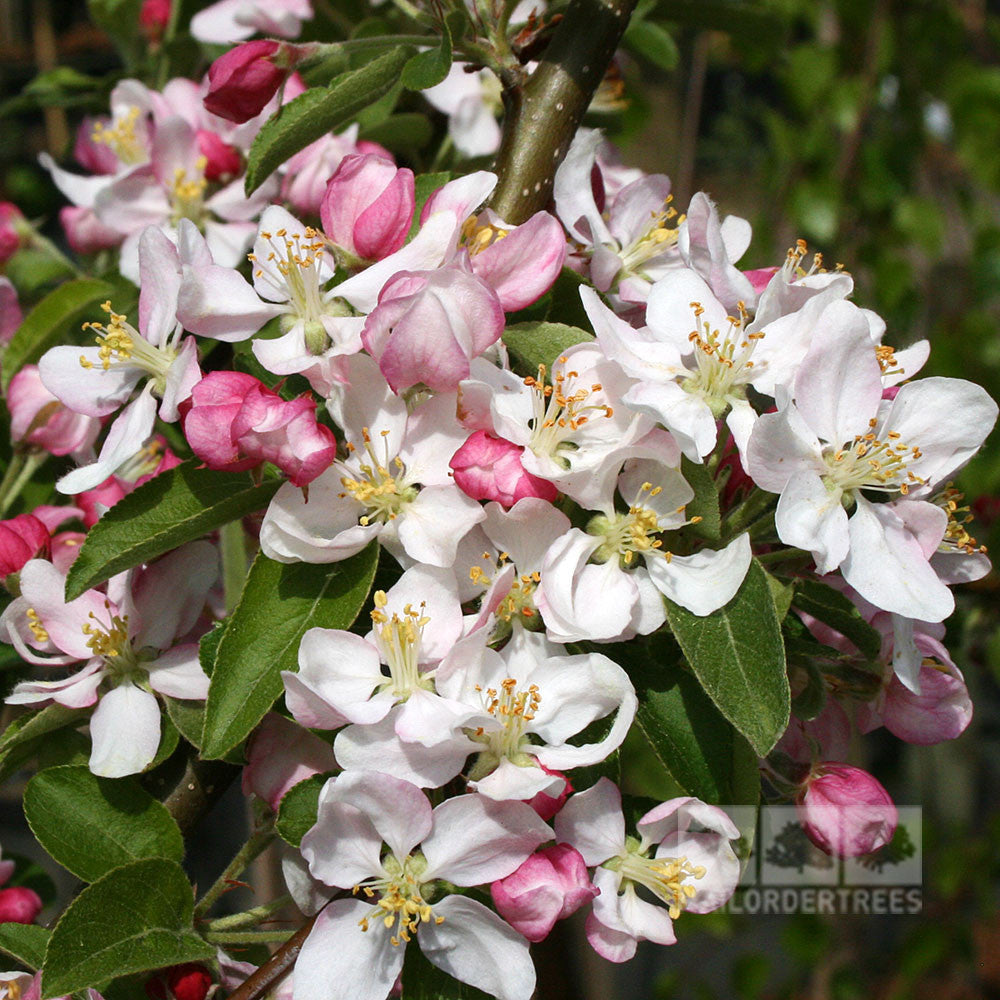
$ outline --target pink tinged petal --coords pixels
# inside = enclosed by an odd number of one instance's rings
[[[621,804],[621,793],[615,784],[602,776],[595,785],[583,792],[572,795],[553,820],[558,843],[569,843],[580,852],[588,866],[598,865],[625,850],[625,824]]]
[[[429,486],[422,489],[415,500],[407,506],[404,516],[398,519],[396,524],[399,540],[407,555],[413,559],[437,567],[449,567],[453,564],[459,542],[473,527],[485,518],[482,506],[463,493],[457,486],[447,486]]]
[[[803,470],[792,475],[781,494],[775,514],[775,523],[779,537],[787,544],[812,553],[820,576],[831,572],[843,563],[849,548],[848,517],[841,501],[842,491],[837,487],[829,488],[820,477],[810,470]]]
[[[24,681],[16,685],[13,691],[5,700],[8,704],[34,704],[50,700],[70,708],[84,708],[93,705],[97,700],[97,690],[104,677],[103,663],[95,660],[81,670],[67,678],[57,681]]]
[[[95,619],[103,625],[110,625],[110,614],[105,604],[105,596],[91,589],[69,603],[64,600],[65,576],[46,560],[31,560],[21,569],[20,584],[22,596],[36,612],[51,641],[60,650],[78,659],[89,659],[95,654],[88,645],[89,635],[83,632],[83,628]]]
[[[510,874],[541,844],[552,838],[552,831],[525,802],[494,801],[474,793],[448,799],[433,810],[433,829],[429,836],[423,836],[421,849],[428,862],[427,879],[442,878],[461,886],[472,886],[490,882]]]
[[[156,417],[156,401],[152,394],[151,382],[137,398],[124,409],[111,426],[97,461],[72,471],[61,478],[56,485],[58,491],[65,494],[77,494],[97,487],[124,463],[139,451],[152,432]]]
[[[426,747],[432,747],[442,742],[450,740],[461,728],[478,725],[482,717],[490,718],[482,709],[471,707],[464,703],[447,699],[424,689],[415,689],[407,698],[396,715],[395,731],[402,741],[420,743]]]
[[[114,412],[125,402],[144,372],[132,365],[111,366],[106,372],[102,367],[98,347],[82,347],[61,346],[50,349],[39,359],[39,374],[45,388],[72,411],[94,417],[102,417]],[[91,368],[81,365],[81,357],[87,360]]]
[[[629,886],[618,898],[618,915],[622,926],[639,940],[646,940],[663,945],[670,945],[676,943],[676,938],[668,911],[664,906],[654,904],[640,898],[633,887]],[[599,906],[595,900],[595,914]]]
[[[501,1000],[530,1000],[535,988],[535,973],[527,941],[488,908],[473,899],[451,894],[434,906],[434,918],[444,918],[440,924],[433,920],[422,925],[416,938],[426,958],[451,976]]]
[[[432,194],[423,207],[421,214],[421,224],[426,223],[435,213],[448,212],[453,216],[456,228],[478,209],[490,195],[498,181],[497,175],[487,171],[475,171],[448,182]],[[474,83],[474,78],[464,72],[460,66],[454,66],[450,74],[470,84]],[[457,105],[447,107],[435,102],[435,98],[429,95],[438,88],[430,88],[423,94],[437,106],[451,115]],[[478,89],[477,82],[474,89]]]
[[[925,557],[929,559],[936,554],[947,530],[948,516],[944,510],[936,505],[927,501],[903,499],[889,505],[891,510],[897,515],[917,541]]]
[[[473,272],[495,290],[505,313],[524,308],[546,293],[561,272],[567,249],[565,234],[557,220],[546,212],[538,212],[526,222],[510,231],[507,236],[494,242],[472,258]]]
[[[178,293],[180,286],[180,264],[177,249],[168,237],[157,227],[151,226],[143,231],[139,243],[140,292],[139,303],[139,330],[148,342],[157,347],[163,347],[177,325],[176,310]]]
[[[50,175],[55,186],[71,201],[77,206],[92,207],[99,192],[109,186],[111,179],[105,175],[90,176],[74,174],[59,167],[48,153],[41,153],[38,158],[41,165]]]
[[[883,374],[883,384],[887,387],[895,386],[907,379],[911,379],[922,369],[929,357],[930,351],[930,341],[922,340],[903,349],[895,351],[896,365],[891,373]]]
[[[650,578],[658,590],[671,600],[699,616],[706,616],[721,607],[734,597],[741,585],[751,562],[752,553],[748,535],[744,533],[720,551],[703,550],[690,556],[674,556],[670,559],[646,557],[646,568]]]
[[[576,133],[565,158],[556,171],[553,196],[558,216],[568,230],[583,243],[592,245],[613,243],[613,238],[604,221],[595,200],[591,177],[597,158],[597,150],[603,142],[603,134],[597,130],[579,128]]]
[[[335,730],[347,724],[347,719],[324,699],[310,688],[298,675],[288,671],[282,671],[281,675],[285,690],[286,707],[301,726],[326,730]]]
[[[335,887],[330,887],[311,876],[307,865],[301,855],[288,853],[281,858],[281,873],[288,891],[298,908],[307,916],[316,915],[334,896],[339,894]],[[249,794],[250,790],[247,783],[248,768],[244,768],[244,794]],[[275,798],[273,808],[277,809],[281,796]],[[240,985],[247,976],[243,975],[234,985]],[[251,973],[256,970],[256,966],[250,966],[247,971]],[[291,986],[287,979],[285,986]]]
[[[877,607],[906,617],[928,622],[942,622],[954,610],[954,600],[948,588],[941,582],[923,554],[917,541],[898,516],[882,504],[873,504],[858,496],[856,509],[849,519],[850,550],[841,567],[842,576],[863,598]]]
[[[932,745],[942,741],[957,738],[967,727],[972,718],[973,708],[966,686],[961,676],[933,666],[924,666],[919,673],[919,694],[915,694],[905,686],[898,677],[894,677],[886,690],[881,712],[883,724],[898,738],[916,745]]]
[[[345,769],[371,770],[376,769],[403,779],[421,788],[437,788],[458,775],[462,770],[469,755],[480,748],[481,744],[474,743],[462,735],[458,735],[429,747],[413,742],[403,742],[395,732],[395,722],[399,710],[397,706],[382,721],[369,725],[350,725],[340,731],[335,740],[334,749],[339,765]]]
[[[382,871],[380,856],[383,841],[368,815],[356,806],[332,800],[331,793],[340,777],[328,779],[321,793],[316,824],[303,836],[300,849],[313,877],[330,886],[349,888]]]
[[[178,298],[177,315],[185,328],[196,334],[227,342],[242,341],[253,335],[271,319],[285,311],[283,306],[266,304],[243,276],[233,269],[212,264],[207,267],[184,266],[183,279]]]
[[[115,178],[112,182],[97,193],[94,202],[94,211],[100,222],[104,225],[135,237],[136,251],[140,232],[147,227],[163,225],[170,215],[170,205],[166,192],[155,175],[153,167],[149,164],[134,168]],[[138,276],[137,256],[134,261]]]
[[[700,463],[702,458],[714,449],[717,438],[717,424],[710,408],[700,395],[687,392],[676,382],[655,383],[644,382],[631,387],[621,399],[631,409],[648,415],[662,423],[677,439],[682,450],[691,460]]]
[[[375,919],[366,933],[357,925],[365,917],[371,915],[372,905],[357,899],[334,900],[319,914],[296,960],[293,987],[293,1000],[385,1000],[401,971],[405,952],[404,947],[391,945],[391,934]]]
[[[857,307],[847,301],[836,301],[823,311],[824,327],[829,323],[829,334],[817,339],[803,360],[795,380],[794,396],[797,408],[808,425],[819,437],[837,448],[870,431],[869,420],[876,415],[882,395],[881,370],[869,336],[867,320]]]
[[[668,835],[656,850],[656,858],[674,858],[685,857],[692,867],[702,867],[706,870],[703,878],[686,880],[695,890],[695,895],[688,900],[685,909],[693,913],[708,913],[720,907],[732,896],[740,876],[740,863],[727,838],[711,832],[687,832]]]
[[[682,268],[669,274],[654,284],[647,301],[646,322],[659,339],[673,344],[686,355],[691,349],[689,336],[696,327],[707,325],[713,330],[724,332],[729,329],[728,311],[718,299],[704,279],[692,270]],[[705,312],[696,317],[692,303],[698,303]]]
[[[609,224],[612,234],[621,246],[625,247],[647,234],[651,227],[654,219],[664,208],[671,189],[670,179],[661,173],[641,177],[622,188],[615,197],[610,213]]]
[[[386,604],[382,611],[390,617],[395,614],[404,619],[407,606],[420,607],[423,617],[430,619],[423,631],[417,661],[422,664],[439,661],[450,651],[462,633],[462,612],[452,571],[431,566],[414,566],[407,570],[386,594]]]
[[[603,654],[591,654],[552,658],[539,665],[530,678],[542,692],[542,702],[530,726],[546,743],[535,751],[540,762],[550,769],[566,769],[593,764],[603,760],[622,743],[635,716],[637,700],[633,686],[624,670]],[[598,742],[576,746],[568,743],[569,738],[584,730],[591,722],[616,712],[608,734]]]
[[[311,714],[307,705],[318,699],[344,721],[367,724],[377,722],[387,714],[394,701],[391,697],[372,698],[379,685],[386,679],[382,672],[377,651],[373,645],[360,637],[345,631],[319,628],[311,628],[303,635],[298,654],[299,674],[283,673],[289,695],[296,706],[306,691],[310,696],[304,708],[304,718],[300,718],[290,702],[289,707],[301,724],[323,728],[338,728],[307,721]]]
[[[933,483],[946,479],[965,464],[975,454],[996,422],[998,407],[982,387],[961,379],[934,377],[908,383],[900,388],[884,422],[885,429],[900,433],[899,443],[920,449],[920,458],[906,461],[907,470]]]
[[[197,359],[197,345],[194,337],[185,337],[182,342],[177,357],[171,362],[167,374],[159,414],[160,418],[167,422],[175,422],[179,417],[179,406],[191,397],[193,388],[201,380],[202,376]]]
[[[271,712],[266,715],[249,740],[246,752],[249,761],[242,774],[242,789],[245,795],[254,793],[276,810],[282,798],[295,785],[313,775],[335,770],[336,764],[332,748],[329,744],[283,716]]]
[[[637,946],[637,939],[626,932],[609,927],[602,923],[596,912],[591,912],[586,919],[585,931],[588,942],[598,955],[608,961],[619,964],[629,961],[634,957]]]
[[[200,665],[198,644],[191,643],[182,645],[166,651],[155,660],[144,664],[149,673],[149,684],[154,691],[175,698],[193,700],[203,700],[208,696],[209,678]]]
[[[374,771],[369,772],[349,772],[340,776],[327,793],[327,800],[347,803],[359,809],[368,816],[381,837],[401,862],[431,831],[433,821],[431,807],[424,793],[408,782]]]
[[[527,801],[540,794],[557,794],[564,785],[563,780],[535,763],[525,764],[516,764],[504,756],[492,772],[481,779],[468,783],[471,789],[492,800],[505,801],[510,800]]]
[[[789,404],[775,413],[767,413],[758,418],[747,446],[746,469],[756,484],[769,492],[780,493],[794,474],[807,469],[821,476],[828,471],[820,457],[822,445],[793,404]]]
[[[92,749],[89,765],[91,772],[102,777],[120,777],[140,772],[153,760],[160,742],[160,709],[155,696],[126,681],[103,696],[90,721]]]
[[[662,803],[645,814],[637,823],[637,829],[647,842],[658,842],[675,833],[685,833],[691,830],[712,832],[724,841],[739,838],[740,831],[726,812],[720,808],[690,796],[681,796]]]

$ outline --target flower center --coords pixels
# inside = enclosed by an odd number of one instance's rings
[[[648,858],[634,849],[612,860],[624,879],[645,887],[667,905],[671,919],[676,919],[696,893],[696,888],[687,879],[699,880],[705,876],[706,868],[694,865],[683,856],[678,858]]]
[[[764,331],[744,333],[747,316],[745,305],[741,302],[737,304],[739,317],[727,317],[728,327],[724,332],[714,329],[708,322],[701,319],[705,311],[700,303],[692,302],[697,328],[690,333],[688,339],[694,346],[693,357],[696,367],[682,385],[685,390],[703,397],[716,418],[720,418],[732,399],[745,397],[744,386],[751,380],[754,363],[752,358],[757,342],[765,336]]]
[[[47,643],[50,638],[37,613],[34,608],[27,608],[26,615],[29,623],[28,627],[37,641],[41,644]]]
[[[668,195],[659,211],[650,211],[650,223],[640,237],[623,249],[619,255],[622,262],[622,270],[626,272],[638,273],[646,263],[673,248],[677,243],[679,228],[685,217],[679,214],[672,205],[673,195]]]
[[[177,354],[173,348],[162,349],[155,347],[127,322],[126,316],[114,312],[109,299],[100,306],[109,317],[108,325],[97,322],[85,322],[81,328],[95,331],[97,335],[95,339],[99,347],[99,364],[106,372],[114,365],[133,365],[145,371],[154,378],[154,391],[161,396],[165,390],[168,371]],[[81,354],[80,364],[86,371],[94,368],[93,362]]]
[[[196,172],[189,177],[188,172],[182,167],[175,168],[173,178],[168,193],[171,204],[171,223],[175,226],[185,217],[200,227],[204,214],[203,198],[208,183],[204,175],[204,171],[207,165],[207,158],[203,156],[196,160]]]
[[[91,134],[92,140],[96,143],[107,145],[124,165],[135,165],[147,161],[147,151],[136,135],[136,126],[142,110],[136,106],[132,106],[124,114],[109,124],[98,122],[94,124]]]
[[[421,855],[409,856],[401,863],[391,853],[383,861],[383,876],[367,879],[352,888],[352,893],[356,895],[360,892],[370,899],[378,898],[371,911],[358,922],[363,932],[367,932],[374,921],[381,923],[391,933],[390,942],[394,946],[409,942],[421,924],[433,920],[438,926],[444,922],[444,917],[434,915],[431,905],[423,898],[424,887],[420,881],[420,875],[426,867],[426,862]]]
[[[399,701],[405,701],[416,688],[433,689],[433,682],[430,676],[422,676],[419,670],[419,656],[423,631],[431,619],[423,614],[425,604],[421,603],[419,611],[409,604],[404,607],[402,617],[394,612],[390,617],[384,610],[387,605],[387,596],[383,590],[374,593],[375,608],[370,613],[376,641],[382,660],[389,668],[390,675],[379,687],[383,689],[389,688]]]
[[[565,371],[563,367],[569,360],[564,356],[558,359],[559,368],[553,375],[551,384],[545,383],[546,369],[544,365],[539,365],[537,378],[528,375],[523,382],[532,390],[533,416],[530,423],[532,431],[529,447],[539,456],[545,455],[566,469],[570,468],[570,460],[561,452],[577,450],[579,445],[570,439],[596,414],[609,419],[613,416],[613,408],[595,397],[604,390],[600,383],[594,383],[589,386],[577,386],[574,381],[580,377],[577,371]]]
[[[0,984],[0,1000],[19,1000],[22,996],[22,992],[20,984],[17,981],[11,980]]]
[[[461,231],[461,242],[467,247],[470,257],[475,256],[493,244],[509,235],[509,231],[489,223],[480,224],[477,216],[470,216],[463,225]]]
[[[253,252],[247,255],[254,268],[256,277],[265,279],[279,296],[289,301],[293,315],[307,323],[319,323],[327,311],[320,290],[320,275],[323,255],[327,250],[321,233],[311,227],[306,227],[303,233],[288,234],[285,228],[273,232],[261,232],[259,237],[270,245],[271,250],[264,262]]]
[[[496,616],[509,624],[516,619],[522,619],[522,624],[530,626],[538,619],[538,612],[534,600],[534,594],[540,581],[540,572],[536,571],[515,576],[508,593],[496,608]],[[472,582],[487,589],[491,582],[491,577],[477,564],[470,569],[469,575]],[[507,552],[500,552],[494,572],[505,565],[509,558]],[[484,560],[490,561],[489,553],[482,554]]]
[[[948,522],[943,539],[939,546],[939,551],[960,551],[970,555],[977,553],[987,554],[986,545],[979,545],[965,526],[975,520],[967,505],[963,505],[964,495],[949,484],[942,492],[930,500],[944,510],[948,517]]]
[[[869,421],[870,431],[863,435],[856,435],[854,441],[839,449],[827,444],[822,456],[828,470],[825,480],[829,487],[837,488],[845,493],[862,488],[906,495],[912,486],[923,485],[926,481],[907,469],[907,462],[920,458],[922,454],[918,446],[911,447],[902,443],[898,432],[888,431],[883,441],[874,432],[878,420],[873,418]]]
[[[361,525],[368,525],[373,520],[385,523],[396,518],[407,505],[415,499],[419,492],[416,486],[405,483],[405,465],[399,457],[389,458],[387,443],[384,448],[385,454],[380,460],[375,454],[368,428],[363,428],[364,449],[370,461],[358,463],[355,470],[347,469],[350,475],[341,476],[341,482],[346,491],[338,495],[343,498],[349,495],[366,507],[368,512],[358,520]],[[385,443],[390,431],[385,430],[379,433]],[[395,477],[389,470],[390,464],[398,470]],[[346,447],[352,453],[357,449],[349,442]]]
[[[103,623],[91,612],[89,616],[90,620],[82,626],[83,633],[88,637],[86,645],[116,673],[127,674],[139,664],[128,635],[128,616],[112,615],[110,602],[104,601],[110,617],[110,624]]]
[[[673,554],[663,549],[663,540],[657,536],[669,528],[676,528],[698,523],[702,517],[697,516],[679,524],[666,524],[661,521],[661,515],[641,502],[645,496],[652,498],[662,493],[662,487],[644,481],[627,513],[616,513],[610,516],[598,514],[587,524],[587,533],[598,536],[604,536],[604,541],[591,557],[593,562],[604,563],[616,557],[623,569],[631,566],[637,553],[644,556],[659,555],[670,561]],[[683,505],[674,512],[682,517],[685,509]]]
[[[505,757],[519,764],[516,758],[524,756],[523,748],[528,742],[526,731],[530,722],[535,718],[541,699],[537,685],[531,684],[527,688],[519,689],[517,679],[507,677],[498,688],[483,689],[477,685],[476,690],[480,692],[485,710],[500,723],[500,727],[490,732],[481,727],[469,734],[471,738],[488,746],[488,756],[496,762]],[[535,763],[531,760],[523,763]]]

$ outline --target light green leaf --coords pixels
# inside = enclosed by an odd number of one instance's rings
[[[679,58],[679,51],[673,38],[665,28],[654,22],[643,19],[633,18],[622,39],[624,45],[659,68],[668,71],[675,69]]]
[[[13,923],[0,923],[0,951],[33,971],[41,968],[50,932],[45,928],[38,925]]]
[[[219,645],[206,706],[202,756],[218,759],[246,738],[282,692],[281,670],[296,670],[299,643],[307,628],[318,627],[346,629],[353,623],[369,594],[378,561],[378,545],[374,542],[352,558],[333,564],[279,563],[258,554],[248,576],[240,600]]]
[[[193,893],[187,878],[178,863],[162,859],[147,859],[117,868],[83,890],[67,908],[52,932],[43,966],[42,995],[47,998],[62,996],[109,979],[186,962],[212,960],[216,950],[192,931]]]
[[[402,47],[397,47],[380,55],[364,66],[341,75],[326,88],[312,88],[283,106],[259,131],[249,152],[245,180],[245,191],[249,196],[287,159],[323,135],[344,125],[360,111],[386,94],[398,81],[400,73],[412,50]]]
[[[428,89],[442,82],[448,74],[452,65],[453,32],[460,35],[468,19],[463,10],[453,10],[443,20],[440,42],[437,48],[425,50],[414,55],[407,61],[402,70],[401,80],[405,88],[418,91]]]
[[[701,520],[689,528],[692,532],[706,538],[718,541],[721,537],[721,522],[718,490],[714,479],[705,465],[692,462],[686,456],[682,456],[681,470],[685,479],[696,494],[686,507],[686,516],[690,519],[698,516]]]
[[[106,282],[88,278],[69,281],[59,286],[47,295],[29,312],[4,351],[0,365],[0,382],[5,393],[12,378],[24,364],[36,361],[45,351],[67,339],[67,333],[86,319],[99,304],[109,298],[113,288]]]
[[[700,617],[665,599],[669,625],[695,675],[722,714],[746,737],[759,756],[767,755],[787,727],[790,709],[790,696],[781,631],[764,570],[754,561],[737,595],[727,605],[708,616]]]
[[[92,527],[67,577],[66,599],[71,600],[118,573],[152,559],[225,524],[265,507],[282,482],[276,479],[255,485],[247,474],[228,473],[196,468],[194,459],[153,478],[120,501]]]
[[[536,321],[520,323],[507,327],[503,334],[503,340],[511,355],[516,368],[527,374],[536,373],[542,364],[549,372],[560,355],[571,347],[594,339],[592,334],[581,328],[560,323]]]
[[[131,778],[111,779],[97,777],[85,766],[67,765],[41,771],[29,781],[24,794],[25,815],[34,835],[44,849],[63,867],[85,881],[93,882],[122,865],[145,858],[163,858],[181,861],[184,849],[181,833],[165,807]]]

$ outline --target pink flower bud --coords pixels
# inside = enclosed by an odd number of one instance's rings
[[[145,982],[145,993],[153,1000],[204,1000],[213,983],[211,974],[206,966],[196,963],[186,963],[163,970]]]
[[[362,332],[363,345],[377,361],[392,390],[397,393],[421,382],[434,391],[446,392],[455,390],[461,380],[469,377],[471,359],[480,355],[500,338],[504,325],[504,313],[496,294],[485,282],[457,265],[431,271],[398,273],[384,285],[376,307],[369,315]]]
[[[508,509],[524,497],[536,497],[552,502],[559,492],[552,483],[530,474],[522,467],[521,458],[524,448],[504,439],[494,437],[481,429],[472,434],[449,461],[456,483],[470,498],[478,500],[495,500]]]
[[[14,203],[4,201],[0,203],[0,265],[4,264],[20,247],[22,240],[22,229],[20,223],[23,223],[24,215]]]
[[[745,277],[749,280],[755,292],[759,294],[765,289],[779,269],[776,265],[764,268],[745,271],[743,273]]]
[[[850,721],[845,711],[835,699],[829,697],[821,712],[812,720],[804,721],[794,716],[790,719],[788,727],[775,748],[797,763],[809,766],[817,759],[828,761],[842,761],[847,755],[851,733]]]
[[[335,243],[365,260],[381,260],[398,250],[404,243],[411,224],[415,207],[415,184],[412,170],[398,168],[389,160],[369,154],[345,156],[328,183],[320,210],[323,227],[327,236]]]
[[[0,521],[0,577],[5,578],[12,573],[19,572],[26,562],[37,557],[47,557],[50,544],[50,532],[43,522],[31,514],[22,514],[8,520]]]
[[[171,0],[143,0],[139,15],[139,25],[143,34],[150,43],[159,43],[170,21],[171,13]]]
[[[558,776],[564,780],[564,786],[559,795],[555,797],[543,791],[538,793],[531,799],[526,803],[546,822],[556,815],[561,809],[569,796],[574,790],[568,778],[560,771],[550,769],[539,763],[542,770],[548,774]]]
[[[567,844],[557,844],[531,855],[515,872],[491,885],[491,896],[498,912],[516,930],[530,941],[539,942],[546,938],[557,920],[564,919],[598,895],[600,890],[591,884],[584,859],[576,849]]]
[[[62,456],[88,448],[93,444],[100,429],[100,420],[71,411],[46,389],[42,382],[37,365],[26,365],[15,374],[9,385],[7,401],[11,419],[11,437],[13,441],[31,444],[54,455]]]
[[[304,728],[276,713],[268,713],[253,734],[247,746],[248,763],[243,771],[242,788],[245,795],[255,794],[276,811],[281,800],[292,787],[311,776],[337,769],[332,746]]]
[[[81,254],[91,254],[106,249],[118,246],[124,238],[123,234],[103,224],[97,217],[91,208],[69,205],[60,209],[59,218],[69,244],[74,251]]]
[[[192,389],[190,408],[184,418],[184,432],[192,449],[210,468],[234,471],[253,467],[267,461],[277,465],[295,486],[307,485],[331,464],[336,455],[336,442],[332,431],[317,423],[313,398],[306,395],[287,401],[251,376],[240,372],[211,372]]]
[[[69,570],[75,561],[86,538],[86,533],[75,531],[62,531],[53,535],[51,541],[51,561],[58,571],[64,575],[68,574]]]
[[[0,344],[5,344],[12,338],[22,321],[22,313],[19,302],[17,292],[13,285],[7,278],[0,276]]]
[[[34,891],[25,887],[13,887],[0,890],[0,923],[9,922],[24,924],[30,924],[34,922],[43,907],[42,900]]]
[[[227,144],[217,133],[203,129],[199,129],[196,136],[200,154],[205,158],[206,162],[204,173],[205,179],[212,182],[237,175],[240,171],[242,163],[239,151],[234,146]]]
[[[873,776],[858,768],[843,763],[825,762],[815,766],[805,782],[797,803],[799,818],[809,839],[826,853],[842,857],[854,857],[869,853],[890,842],[897,826],[897,811],[887,791]]]
[[[214,61],[208,70],[209,90],[204,99],[204,107],[211,113],[235,123],[243,123],[258,115],[275,94],[290,73],[294,60],[287,57],[293,53],[295,48],[272,40],[257,40],[244,43],[232,49]]]

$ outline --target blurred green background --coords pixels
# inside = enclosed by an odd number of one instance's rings
[[[970,377],[1000,399],[1000,4],[974,0],[763,0],[758,2],[644,1],[619,63],[628,104],[623,111],[590,117],[621,144],[626,162],[672,176],[678,207],[696,190],[708,190],[724,211],[749,218],[756,234],[743,267],[776,265],[798,237],[855,275],[857,304],[874,309],[888,321],[886,341],[900,347],[926,336],[934,347],[925,374]],[[906,747],[882,731],[857,743],[855,762],[872,769],[899,803],[924,807],[924,910],[913,916],[739,917],[722,914],[679,920],[679,943],[671,949],[644,947],[633,964],[615,970],[580,946],[579,922],[540,951],[541,997],[747,998],[950,1000],[1000,997],[1000,636],[996,580],[992,577],[958,593],[959,611],[949,624],[948,645],[965,674],[977,711],[971,727],[958,742],[931,748]],[[0,199],[15,200],[30,217],[53,220],[62,201],[34,159],[43,148],[64,154],[81,111],[93,102],[86,77],[102,77],[119,65],[106,35],[90,23],[83,0],[0,0],[0,136]],[[1000,546],[1000,450],[996,433],[959,483],[979,515],[974,531],[982,543]],[[58,64],[85,76],[65,76],[54,99],[30,80]]]

